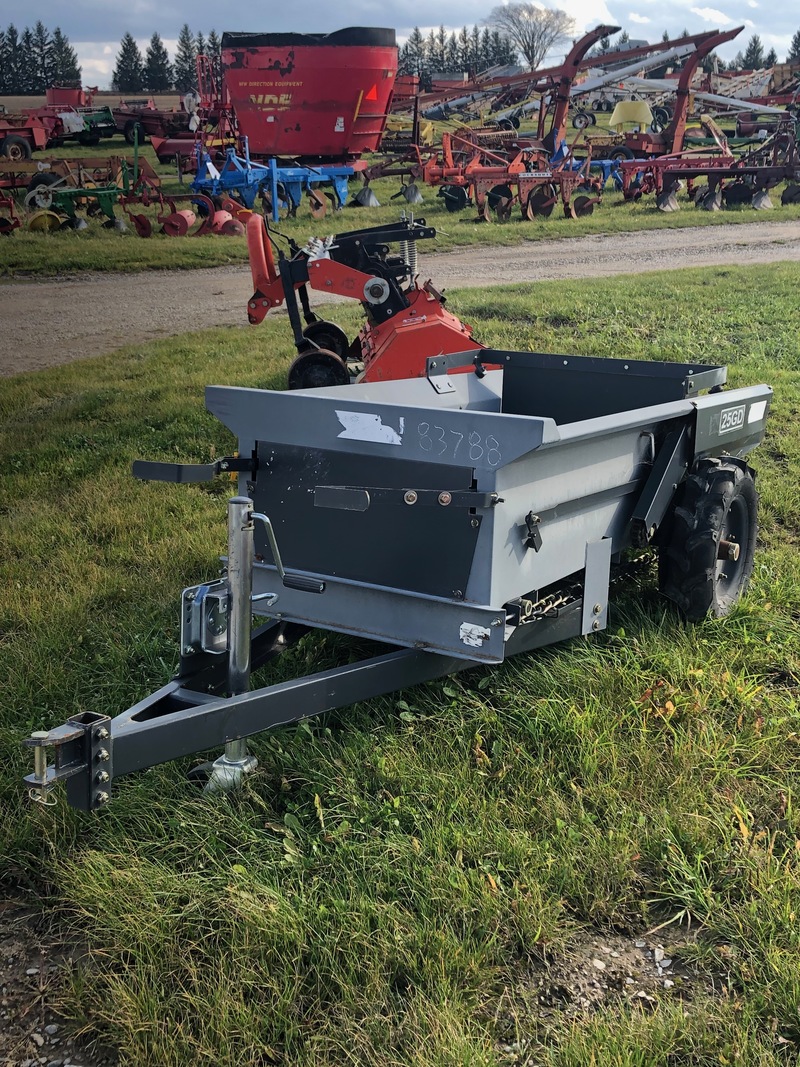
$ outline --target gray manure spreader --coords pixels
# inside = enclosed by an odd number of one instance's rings
[[[34,750],[34,773],[26,778],[33,799],[47,800],[54,783],[64,778],[69,804],[90,811],[109,803],[115,777],[214,747],[224,753],[196,771],[210,791],[235,787],[256,765],[245,740],[251,735],[480,664],[500,664],[506,657],[605,628],[610,585],[636,552],[658,551],[660,589],[691,619],[726,614],[747,584],[753,566],[757,501],[753,472],[743,458],[763,439],[772,390],[764,384],[727,391],[725,367],[488,350],[428,358],[420,378],[285,392],[218,386],[206,389],[207,408],[238,436],[238,455],[204,465],[136,462],[133,473],[144,479],[196,483],[235,470],[239,494],[228,502],[228,548],[221,579],[188,588],[182,594],[180,668],[172,681],[114,718],[87,712],[26,740]],[[258,689],[250,687],[250,674],[316,628],[379,642],[370,658]]]

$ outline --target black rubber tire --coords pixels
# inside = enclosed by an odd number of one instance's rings
[[[665,543],[659,548],[659,584],[662,594],[674,601],[690,621],[699,621],[709,614],[720,618],[728,613],[746,588],[753,569],[757,527],[758,494],[755,487],[754,472],[741,461],[711,459],[700,461],[684,483],[669,523]],[[735,561],[717,559],[720,540],[735,541],[739,546],[739,558]]]
[[[44,186],[54,186],[60,183],[62,179],[60,175],[49,173],[38,173],[33,176],[27,185],[26,192],[30,192],[37,188]]]
[[[30,142],[26,139],[17,135],[7,135],[0,144],[0,154],[4,157],[17,161],[30,159],[32,155],[32,150]]]
[[[634,153],[629,147],[623,145],[612,149],[608,154],[608,158],[614,161],[631,160],[635,158]]]
[[[124,130],[124,137],[126,142],[132,146],[135,140],[135,133],[138,128],[138,143],[140,147],[146,142],[146,133],[143,126],[138,122],[131,120],[126,123]]]

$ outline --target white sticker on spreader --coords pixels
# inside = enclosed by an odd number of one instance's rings
[[[460,640],[466,645],[473,647],[481,647],[484,641],[489,639],[491,635],[489,629],[473,624],[467,622],[463,622],[460,627],[459,632]]]
[[[344,428],[342,432],[338,434],[338,438],[394,445],[401,446],[405,419],[400,416],[398,431],[388,425],[384,425],[379,414],[335,410],[339,421]]]
[[[750,424],[760,422],[763,418],[766,410],[767,402],[765,399],[752,404],[749,409],[747,421]]]

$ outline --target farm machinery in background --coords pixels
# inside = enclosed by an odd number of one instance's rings
[[[261,323],[270,310],[285,304],[298,353],[287,375],[290,389],[346,384],[353,378],[366,382],[393,381],[427,375],[427,356],[474,351],[478,356],[484,347],[472,337],[472,329],[446,309],[444,296],[429,282],[418,282],[417,241],[433,239],[437,232],[422,219],[405,218],[396,223],[311,239],[302,247],[287,237],[288,255],[280,249],[276,263],[273,232],[261,216],[253,215],[247,225],[248,247],[254,291],[247,305],[250,324]],[[367,319],[353,343],[337,324],[319,319],[310,306],[309,289],[359,300]],[[447,389],[446,376],[440,384]]]
[[[276,222],[281,211],[293,215],[305,193],[315,218],[326,210],[325,192],[335,208],[345,206],[348,180],[363,165],[362,154],[376,151],[386,127],[397,68],[395,33],[392,29],[353,27],[325,35],[292,33],[224,33],[222,39],[222,85],[217,85],[206,57],[198,57],[198,94],[195,129],[174,138],[150,138],[160,160],[178,158],[180,172],[188,167],[195,172],[192,191],[215,198],[223,193],[249,208],[262,193]]]
[[[495,79],[466,96],[457,97],[455,89],[431,108],[424,95],[419,100],[420,113],[427,118],[445,119],[456,113],[473,118],[490,108],[491,122],[478,129],[463,128],[443,135],[441,152],[411,146],[405,153],[373,164],[364,171],[365,186],[379,177],[398,176],[404,179],[400,194],[413,204],[418,181],[437,186],[449,210],[458,211],[475,202],[480,219],[507,219],[516,203],[524,219],[549,217],[560,200],[566,217],[577,218],[591,213],[600,199],[600,192],[612,175],[620,188],[622,183],[616,163],[633,155],[622,137],[609,139],[610,151],[597,151],[593,143],[569,146],[566,139],[570,101],[578,94],[592,92],[625,74],[689,56],[715,36],[708,33],[684,37],[619,53],[616,69],[576,84],[577,75],[598,62],[586,57],[596,43],[619,30],[618,26],[600,25],[576,42],[563,63],[558,67]],[[536,129],[530,135],[519,129],[524,116],[536,110]],[[365,205],[376,203],[369,192],[363,189],[355,201]],[[681,124],[679,111],[672,124]]]
[[[541,87],[549,88],[548,106],[541,106],[537,137],[518,134],[513,127],[463,128],[456,133],[443,133],[441,151],[433,150],[424,155],[419,146],[412,146],[405,154],[372,165],[364,171],[365,189],[356,198],[357,202],[370,205],[369,182],[379,177],[398,176],[412,179],[401,187],[401,193],[408,202],[417,202],[417,181],[437,187],[449,211],[457,212],[474,203],[480,219],[489,220],[493,213],[501,220],[507,220],[517,204],[524,219],[549,217],[560,199],[565,217],[575,218],[590,214],[598,201],[601,183],[590,175],[591,158],[577,161],[565,140],[570,89],[584,56],[600,40],[620,28],[601,24],[576,42],[561,67],[535,75],[527,75],[528,83],[533,77]],[[549,132],[544,132],[550,102],[553,106]],[[581,190],[581,195],[573,199],[575,190]]]
[[[663,157],[650,161],[628,161],[621,164],[625,199],[637,199],[647,192],[655,192],[658,209],[668,212],[679,210],[677,194],[682,185],[686,184],[687,194],[698,208],[715,212],[723,207],[748,204],[757,210],[769,210],[773,205],[768,193],[783,181],[788,183],[780,198],[783,205],[800,203],[800,122],[796,114],[785,115],[778,129],[762,143],[739,155],[694,155],[686,153]]]
[[[45,105],[23,109],[17,113],[0,112],[0,156],[15,163],[31,158],[33,152],[55,147],[70,139],[86,145],[97,145],[101,139],[114,136],[116,128],[110,108],[93,104],[93,95],[96,90],[70,86],[55,85],[47,89]]]
[[[121,220],[114,211],[117,205],[124,207],[125,201],[148,200],[158,195],[161,179],[151,165],[134,151],[133,159],[111,156],[72,158],[44,158],[36,161],[26,160],[17,161],[0,160],[0,193],[12,218],[16,215],[12,191],[25,190],[24,202],[28,213],[26,221],[29,230],[52,230],[67,226],[78,229],[85,228],[86,223],[79,211],[90,215],[104,215],[108,225],[121,229]],[[21,224],[18,220],[12,228],[0,223],[0,233],[9,234]]]

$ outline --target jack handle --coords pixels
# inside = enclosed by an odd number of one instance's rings
[[[260,521],[263,525],[277,571],[284,587],[312,593],[323,593],[325,589],[325,583],[319,580],[289,573],[284,568],[273,526],[269,517],[265,513],[251,512],[251,519]]]

